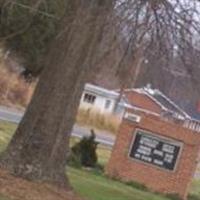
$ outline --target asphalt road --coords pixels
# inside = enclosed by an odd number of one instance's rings
[[[5,107],[0,107],[0,120],[2,120],[15,123],[18,124],[21,120],[24,114],[23,112],[16,111],[9,109]],[[114,143],[115,139],[115,136],[114,136],[108,132],[104,131],[95,130],[96,136],[96,141],[100,143],[109,147],[112,147]],[[81,127],[75,124],[72,132],[72,136],[73,136],[81,138],[90,134],[90,128],[86,127]]]

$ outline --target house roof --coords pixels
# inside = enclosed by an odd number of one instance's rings
[[[157,89],[153,89],[149,86],[146,86],[146,87],[134,89],[135,88],[130,89],[126,89],[125,92],[129,92],[133,91],[139,93],[148,97],[158,105],[160,106],[162,110],[173,113],[176,113],[184,117],[185,118],[190,119],[191,117],[183,110],[168,97],[163,93],[159,90]]]
[[[189,112],[190,117],[191,115],[194,121],[195,120],[200,121],[200,114],[197,110],[196,106],[192,104],[190,104],[186,106],[186,110],[188,114]]]
[[[132,89],[134,90],[124,91],[125,97],[127,100],[127,102],[133,106],[144,109],[150,111],[155,112],[159,114],[161,114],[162,110],[161,105],[159,105],[150,97],[142,91],[138,89]]]
[[[125,92],[135,92],[149,98],[158,106],[164,111],[171,113],[177,113],[177,114],[182,116],[185,119],[191,119],[191,116],[189,115],[174,102],[162,92],[161,91],[157,89],[153,89],[149,86],[144,86],[146,87],[138,88],[129,88],[125,89]],[[116,91],[106,89],[89,83],[88,82],[85,86],[85,91],[90,93],[105,97],[105,98],[116,99],[119,97],[119,93],[118,90]],[[127,107],[127,105],[132,106],[135,108],[137,107],[137,108],[145,110],[148,110],[147,108],[143,108],[141,104],[141,106],[137,105],[134,104],[134,100],[133,102],[131,102],[127,99],[123,97],[123,101],[121,101],[121,106]],[[148,111],[153,112],[155,112],[150,110]]]
[[[148,110],[147,109],[132,105],[129,104],[124,102],[120,102],[119,105],[126,108],[134,110],[143,112],[149,114],[157,116],[159,116],[159,114],[155,112]]]
[[[102,96],[106,98],[117,99],[119,97],[119,93],[114,91],[110,90],[94,85],[93,85],[89,83],[88,82],[85,86],[84,90],[90,93],[92,93],[97,95]]]

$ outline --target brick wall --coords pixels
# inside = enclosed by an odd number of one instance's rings
[[[130,104],[131,104],[140,108],[142,108],[156,113],[161,114],[162,110],[160,106],[154,101],[151,98],[144,94],[138,93],[134,91],[127,91],[129,92],[125,92],[125,94]]]
[[[148,115],[149,116],[143,116],[141,122],[137,124],[124,119],[121,125],[113,150],[110,160],[106,168],[106,173],[110,176],[119,178],[125,181],[135,181],[145,185],[152,190],[163,193],[172,193],[179,194],[180,198],[186,199],[189,187],[197,165],[197,161],[198,153],[200,150],[200,134],[191,131],[181,126],[175,124],[171,122],[167,122],[163,121],[157,117]],[[138,128],[143,129],[155,133],[159,136],[167,137],[180,142],[183,143],[182,149],[176,167],[175,171],[169,171],[152,165],[137,161],[129,157],[128,154],[129,150],[134,139],[134,131]]]

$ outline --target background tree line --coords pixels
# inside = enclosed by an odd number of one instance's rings
[[[51,0],[46,1],[40,0],[36,1],[32,0],[20,0],[14,1],[0,0],[0,42],[6,46],[6,49],[20,57],[22,62],[21,64],[35,75],[39,74],[43,66],[42,57],[47,51],[49,43],[52,41],[58,32],[58,25],[66,10],[67,5],[67,1],[63,0],[59,0],[55,1]]]

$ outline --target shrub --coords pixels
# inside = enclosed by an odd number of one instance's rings
[[[83,137],[80,141],[71,148],[71,154],[70,158],[71,162],[73,162],[77,166],[79,162],[82,166],[87,167],[95,167],[97,162],[97,155],[96,151],[98,143],[95,140],[95,134],[93,130],[91,130],[91,135],[88,137]]]

